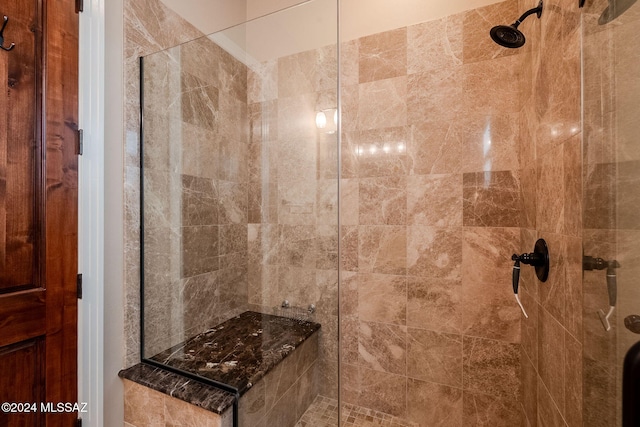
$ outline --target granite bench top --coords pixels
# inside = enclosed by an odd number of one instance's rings
[[[234,404],[235,398],[234,394],[213,386],[202,383],[172,372],[143,363],[138,364],[119,372],[120,377],[142,385],[175,398],[221,415]]]
[[[308,338],[320,329],[320,324],[261,313],[247,311],[216,326],[184,342],[153,356],[150,360],[227,385],[237,390],[240,396],[290,354]]]

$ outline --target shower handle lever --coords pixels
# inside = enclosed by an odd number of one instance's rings
[[[525,318],[528,318],[528,314],[527,314],[525,309],[521,302],[518,292],[520,275],[520,260],[516,254],[514,254],[511,259],[515,261],[514,263],[512,277],[512,286],[516,301],[519,306],[520,307]]]
[[[547,280],[549,271],[549,254],[546,242],[542,239],[538,239],[535,244],[533,252],[521,254],[522,255],[513,254],[511,258],[514,263],[512,277],[512,283],[514,295],[517,303],[521,309],[526,319],[528,316],[519,297],[519,288],[520,270],[521,264],[531,265],[535,268],[536,276],[541,282],[545,282]]]
[[[519,290],[520,268],[521,263],[534,266],[540,266],[544,264],[544,258],[538,253],[534,252],[532,253],[526,253],[521,255],[513,254],[511,258],[514,262],[512,277],[512,284],[513,290],[517,303],[521,309],[525,318],[529,318],[519,297]]]
[[[583,269],[588,271],[593,270],[606,270],[606,281],[609,304],[609,308],[606,315],[602,309],[598,310],[598,315],[605,330],[608,331],[611,329],[610,319],[614,312],[617,304],[617,277],[615,269],[620,268],[620,264],[615,260],[607,261],[601,258],[596,258],[588,256],[584,256],[583,261]]]

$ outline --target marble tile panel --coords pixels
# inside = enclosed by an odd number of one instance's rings
[[[397,276],[377,274],[359,274],[357,279],[358,283],[357,294],[357,313],[360,319],[364,321],[371,321],[401,325],[406,325],[407,297],[407,279],[403,276]]]
[[[352,132],[358,130],[359,118],[359,108],[360,84],[354,84],[352,85],[341,85],[340,89],[341,101],[341,110],[340,119],[341,127],[343,132]]]
[[[154,112],[147,109],[144,113],[144,121],[143,160],[143,164],[146,171],[155,170],[170,171],[175,167],[176,159],[171,157],[171,141],[181,141],[179,130],[180,124],[174,121],[167,120],[165,114],[158,112]],[[172,139],[172,134],[179,136]]]
[[[403,126],[407,126],[408,111],[411,107],[407,100],[408,93],[412,94],[418,89],[413,87],[408,82],[406,76],[364,83],[359,84],[358,110],[357,117],[359,130],[367,130]],[[409,100],[414,96],[415,95],[409,95]]]
[[[406,224],[407,214],[407,177],[395,176],[389,177],[364,178],[359,180],[359,225],[402,225]]]
[[[491,61],[484,61],[472,63],[465,63],[462,68],[463,85],[458,84],[463,92],[461,110],[468,114],[506,114],[520,111],[523,105],[522,96],[523,85],[522,78],[524,72],[521,65],[519,55],[506,56],[508,57],[497,58]],[[486,39],[490,37],[482,36]]]
[[[427,22],[409,26],[407,30],[407,72],[411,74],[427,72],[437,69],[455,66],[462,64],[463,35],[463,13]]]
[[[463,425],[462,420],[463,394],[461,389],[446,386],[417,380],[410,378],[407,382],[407,418],[421,426],[458,427]]]
[[[536,229],[537,205],[537,172],[535,166],[531,166],[524,169],[520,170],[521,191],[522,205],[522,211],[520,225],[525,228],[532,229]]]
[[[317,95],[314,93],[304,93],[296,96],[291,96],[286,98],[280,97],[277,104],[278,109],[277,114],[278,121],[277,126],[279,140],[295,140],[298,146],[296,150],[301,150],[315,140],[318,130],[315,123],[316,112],[316,103]]]
[[[413,276],[459,280],[462,274],[462,229],[454,227],[448,228],[432,227],[412,226],[407,228],[407,273]]]
[[[522,403],[523,417],[530,426],[537,426],[538,397],[537,392],[537,388],[538,376],[536,368],[537,365],[532,362],[524,351],[521,357],[521,361],[522,383],[520,401]]]
[[[199,37],[203,34],[180,16],[159,1],[149,1],[143,2],[127,1],[124,3],[125,31],[126,42],[125,51],[125,57],[137,57],[174,46]]]
[[[565,341],[565,331],[560,324],[550,315],[545,310],[541,310],[539,314],[539,327],[538,370],[541,380],[561,412],[564,412],[565,402],[565,366],[564,364],[566,351],[564,343]]]
[[[247,71],[247,102],[254,103],[276,100],[278,97],[278,63],[277,58],[252,65]]]
[[[556,233],[561,234],[565,228],[564,223],[565,198],[558,197],[558,194],[566,194],[564,186],[565,180],[563,157],[563,150],[561,146],[538,158],[537,173],[537,196],[536,203],[537,209],[536,222],[537,228],[541,231]]]
[[[228,98],[247,103],[247,95],[248,69],[246,65],[225,50],[219,49],[218,74],[219,87],[222,93],[226,94]]]
[[[320,299],[321,291],[317,286],[317,281],[315,269],[296,267],[281,266],[278,269],[278,301],[288,300],[293,307],[308,307],[309,304],[314,303]]]
[[[359,39],[359,82],[363,83],[403,76],[407,74],[407,28],[405,27],[363,37]]]
[[[520,394],[521,380],[521,366],[519,345],[481,338],[477,338],[465,336],[463,340],[463,383],[465,391],[487,394],[493,396],[516,400]]]
[[[247,108],[249,123],[249,141],[254,143],[272,141],[278,140],[278,99],[263,102],[249,103]],[[262,166],[276,167],[271,161],[274,157],[271,152],[278,147],[274,144],[268,144],[260,147],[264,149],[255,154],[255,159],[262,159],[261,161],[266,163]]]
[[[321,316],[338,316],[338,280],[337,265],[334,269],[328,270],[318,270],[316,273],[316,287],[319,291],[319,295],[316,300],[310,301],[307,305],[312,304],[316,304],[316,313],[320,321]]]
[[[248,188],[247,184],[242,184],[225,181],[219,181],[219,207],[218,212],[219,224],[246,224],[248,221]]]
[[[640,214],[638,214],[640,206],[640,199],[637,194],[640,189],[640,173],[637,171],[640,166],[640,161],[632,161],[618,162],[618,176],[616,181],[617,191],[616,209],[618,214],[617,221],[618,227],[622,229],[636,230],[640,229]]]
[[[281,398],[266,415],[266,425],[271,426],[293,427],[297,420],[296,415],[297,409],[296,405],[297,397],[295,394],[296,390],[295,387],[290,387]]]
[[[184,279],[180,283],[180,296],[183,300],[176,307],[180,314],[186,338],[189,338],[198,334],[212,326],[216,323],[212,318],[212,314],[222,310],[220,304],[225,302],[219,300],[218,295],[218,272],[212,272]],[[165,310],[174,308],[169,305]],[[176,318],[176,323],[180,320]]]
[[[408,126],[401,126],[350,133],[346,134],[347,143],[354,154],[354,160],[357,164],[357,168],[351,171],[358,174],[349,177],[357,177],[361,178],[385,176],[403,176],[407,174],[408,167],[407,146],[410,138]]]
[[[349,315],[351,316],[342,316],[341,321],[341,333],[342,337],[340,351],[341,363],[348,364],[357,365],[359,356],[359,345],[358,341],[359,331],[359,321],[357,316]]]
[[[194,76],[182,72],[181,81],[181,88],[182,92],[181,99],[181,118],[185,122],[211,130],[215,130],[218,126],[219,110],[219,96],[218,89],[214,86],[205,82]]]
[[[521,406],[517,400],[510,398],[493,396],[465,390],[463,396],[463,426],[493,427],[504,427],[521,426],[523,414]]]
[[[583,390],[582,347],[580,343],[572,336],[565,331],[565,386],[564,390],[565,398],[565,403],[564,418],[568,426],[579,426],[583,425]]]
[[[519,146],[518,142],[519,130],[519,120],[520,112],[514,112],[491,115],[485,112],[479,115],[474,115],[464,118],[463,150],[462,163],[464,172],[496,171],[515,170],[519,169]]]
[[[462,83],[464,75],[462,66],[455,66],[438,69],[428,72],[409,75],[407,79],[407,88],[406,107],[408,124],[412,125],[422,123],[445,122],[452,122],[458,119],[459,114],[463,111],[464,96]]]
[[[219,150],[220,142],[214,131],[184,122],[180,124],[180,133],[175,137],[172,136],[172,141],[181,141],[181,144],[171,143],[179,148],[181,154],[169,153],[172,157],[170,161],[171,168],[181,168],[183,174],[214,179],[218,179],[220,175],[218,164],[220,155]],[[178,164],[173,165],[174,162]]]
[[[519,227],[522,208],[522,196],[520,188],[520,177],[516,171],[499,171],[495,172],[463,173],[463,222],[465,226],[504,227]]]
[[[462,336],[458,334],[449,334],[420,329],[408,328],[407,337],[407,376],[413,378],[446,385],[458,388],[462,388],[463,354],[463,345]]]
[[[579,135],[571,138],[563,144],[563,159],[564,187],[563,234],[575,237],[580,237],[582,232],[582,199],[583,195],[582,186],[582,164],[581,139]]]
[[[513,263],[511,259],[512,254],[519,253],[520,230],[516,228],[480,227],[465,227],[462,233],[462,258],[465,262],[462,266],[462,275],[465,280],[465,284],[473,282],[480,282],[494,285],[494,287],[506,289],[510,288]],[[505,278],[496,282],[495,280],[500,277]],[[505,291],[507,296],[510,293]]]
[[[460,333],[462,329],[462,283],[458,280],[436,279],[425,277],[409,277],[407,291],[407,325],[414,328],[429,329],[435,331],[449,333]]]
[[[160,393],[130,381],[124,381],[124,421],[142,427],[157,425],[164,425],[164,396]],[[145,407],[153,408],[157,408],[160,410],[146,411],[140,409]]]
[[[418,175],[427,174],[450,174],[459,173],[462,167],[462,141],[463,135],[462,131],[463,125],[456,121],[440,121],[423,124],[418,123],[411,126],[411,136],[408,147],[409,165],[410,173]]]
[[[462,226],[462,174],[447,174],[445,175],[419,175],[409,176],[407,180],[407,208],[408,224],[415,225],[447,227]]]
[[[359,226],[343,226],[341,229],[341,253],[340,268],[345,271],[358,271],[359,257]]]
[[[613,163],[601,163],[592,165],[589,164],[585,165],[584,177],[583,216],[583,227],[590,229],[612,229],[617,228],[617,212],[616,208],[617,190],[615,183],[615,177],[617,173],[617,164]]]
[[[221,180],[236,183],[246,184],[249,180],[248,157],[249,159],[249,145],[242,141],[224,137],[219,139],[219,152],[218,175]]]
[[[583,360],[584,377],[583,388],[583,422],[585,426],[609,425],[610,421],[616,418],[617,407],[616,396],[616,392],[618,381],[616,378],[615,369],[610,364],[596,361],[586,357]]]
[[[341,86],[350,86],[359,84],[360,80],[359,73],[360,60],[359,49],[359,39],[344,42],[340,44],[340,74]]]
[[[180,198],[182,194],[182,176],[165,171],[151,170],[144,170],[143,178],[144,182],[144,218],[142,218],[145,227],[156,228],[173,227],[173,228],[181,226],[180,215]]]
[[[180,58],[180,67],[182,72],[187,73],[205,82],[216,86],[218,82],[218,65],[221,55],[221,48],[210,39],[206,37],[201,37],[179,46]]]
[[[314,82],[317,63],[317,59],[316,52],[312,50],[307,51],[283,57],[278,59],[277,76],[278,74],[278,97],[280,98],[296,96],[300,94],[315,92],[315,86]]]
[[[181,256],[182,262],[181,277],[189,277],[218,270],[219,266],[219,262],[218,258],[219,252],[219,238],[217,226],[191,226],[191,227],[181,227]]]
[[[543,383],[539,377],[538,384],[538,418],[537,422],[539,426],[560,427],[565,427],[566,425],[556,404]]]
[[[566,288],[565,317],[564,326],[570,334],[582,341],[583,331],[582,320],[583,302],[584,298],[583,291],[583,283],[582,258],[583,254],[582,243],[582,238],[566,238],[567,258],[566,257],[565,284]]]
[[[340,315],[345,316],[357,316],[359,300],[358,292],[360,283],[359,282],[359,276],[357,273],[345,271],[341,271],[340,296]]]
[[[539,325],[538,321],[539,311],[542,310],[538,304],[528,291],[522,289],[519,293],[521,301],[528,315],[528,319],[521,319],[521,332],[520,330],[522,348],[524,353],[536,369],[538,365],[538,347],[539,333],[538,331]]]
[[[339,230],[337,226],[329,225],[318,225],[316,229],[316,246],[315,250],[316,260],[316,268],[323,270],[332,270],[337,271],[339,267],[338,256],[338,252]]]
[[[358,268],[360,272],[369,272],[400,275],[405,274],[407,263],[407,234],[404,226],[358,226]]]
[[[167,427],[222,427],[222,421],[220,416],[198,407],[170,397],[164,397],[164,408],[165,422]]]
[[[280,250],[282,254],[281,265],[312,269],[316,267],[317,251],[316,239],[317,239],[315,226],[309,226],[283,225],[280,229]]]
[[[223,225],[219,227],[219,255],[225,255],[242,252],[246,252],[248,247],[248,233],[246,224],[233,224],[229,225]]]
[[[340,195],[340,204],[339,215],[341,224],[347,226],[359,225],[359,180],[355,179],[341,179],[339,183]]]
[[[218,209],[217,194],[217,190],[212,179],[203,178],[186,175],[182,175],[182,226],[213,225],[217,224]]]
[[[336,179],[322,179],[317,181],[317,200],[316,204],[318,209],[317,220],[317,224],[337,226],[340,213],[338,207],[338,191],[339,181]]]
[[[377,371],[386,372],[401,375],[405,375],[407,367],[406,363],[407,351],[407,328],[403,326],[371,322],[359,321],[358,346],[358,364]]]
[[[499,58],[519,54],[519,49],[510,49],[502,47],[495,43],[489,36],[489,32],[492,27],[498,25],[510,25],[523,12],[518,9],[518,2],[508,1],[505,1],[471,10],[463,14],[463,57],[464,63],[469,63]]]
[[[465,334],[519,344],[521,340],[521,317],[525,321],[513,296],[511,286],[507,283],[497,284],[493,282],[485,283],[473,280],[463,282],[462,304],[463,320],[463,330]]]
[[[239,425],[254,426],[258,426],[265,416],[266,412],[265,381],[259,381],[247,391],[239,402]]]
[[[360,367],[359,370],[360,379],[359,386],[358,405],[370,408],[376,408],[376,410],[395,416],[402,417],[406,417],[407,403],[407,379],[402,375],[396,375]]]

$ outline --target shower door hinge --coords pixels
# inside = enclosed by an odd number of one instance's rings
[[[83,297],[83,276],[82,274],[78,274],[77,277],[77,297],[78,299],[82,299]]]
[[[84,11],[84,0],[76,0],[75,5],[76,13],[79,13]]]
[[[82,129],[79,129],[75,132],[77,132],[77,154],[81,156],[82,154],[83,156],[84,138],[84,133]]]

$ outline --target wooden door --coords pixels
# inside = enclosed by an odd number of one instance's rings
[[[0,409],[0,426],[73,426],[79,414],[59,412],[58,403],[77,403],[77,127],[78,83],[78,17],[74,0],[0,0],[0,19],[6,15],[9,19],[4,32],[5,47],[16,43],[11,51],[0,50],[0,78],[4,88],[0,95],[0,403],[11,402],[16,406]]]

